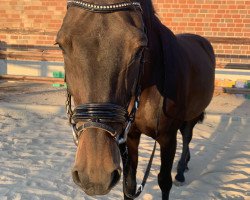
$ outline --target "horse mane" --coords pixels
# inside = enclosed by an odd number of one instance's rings
[[[147,0],[142,2],[146,2],[146,7],[147,7],[149,12],[153,14],[155,14],[155,10],[153,5],[152,0]]]
[[[173,112],[175,116],[184,114],[179,112],[185,108],[186,91],[186,87],[185,83],[187,83],[186,76],[188,72],[187,65],[186,61],[184,62],[185,53],[178,43],[176,35],[167,27],[161,22],[156,13],[153,5],[152,0],[141,0],[145,17],[144,18],[144,22],[148,30],[149,44],[150,45],[155,42],[156,42],[155,37],[150,34],[151,31],[156,32],[159,40],[160,44],[159,48],[161,48],[162,58],[162,65],[158,68],[162,73],[158,78],[160,82],[157,85],[158,90],[164,98],[164,102],[166,102],[166,99],[170,99],[180,108],[174,112]],[[166,108],[166,105],[162,106]],[[149,41],[152,40],[152,42]],[[165,108],[162,109],[165,110]]]
[[[142,6],[143,12],[144,22],[148,28],[152,28],[152,24],[151,24],[153,20],[156,16],[155,15],[155,10],[153,5],[152,0],[141,0],[141,2],[140,2]]]

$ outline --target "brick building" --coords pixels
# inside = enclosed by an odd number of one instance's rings
[[[157,14],[164,24],[177,33],[187,32],[199,34],[209,39],[214,46],[217,58],[217,67],[230,67],[239,66],[249,68],[250,64],[250,0],[153,0]],[[0,0],[0,59],[27,60],[62,61],[62,57],[57,47],[53,46],[57,30],[59,29],[66,11],[66,0]]]
[[[176,33],[189,32],[198,34],[204,36],[212,42],[217,58],[217,67],[232,66],[241,64],[242,67],[248,67],[250,70],[250,0],[154,0],[155,7],[158,14],[162,21]]]

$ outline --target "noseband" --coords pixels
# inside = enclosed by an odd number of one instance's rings
[[[139,105],[141,91],[140,86],[140,80],[142,75],[144,62],[144,52],[142,52],[139,74],[137,81],[136,89],[134,94],[135,98],[132,109],[128,114],[128,104],[126,108],[115,104],[109,103],[90,103],[84,104],[77,106],[72,112],[71,99],[71,95],[67,89],[67,96],[66,107],[67,113],[72,129],[74,142],[78,146],[78,141],[81,134],[85,131],[90,128],[95,128],[103,130],[109,133],[112,138],[116,141],[118,145],[125,143],[127,139],[127,135],[130,129],[131,125],[135,118],[135,115]],[[68,0],[67,4],[67,8],[72,7],[78,7],[91,12],[104,13],[108,13],[120,11],[137,10],[143,11],[139,2],[126,2],[113,4],[99,5],[86,2],[78,0]],[[118,123],[122,125],[123,129],[122,133],[118,134],[109,124],[113,123]],[[76,125],[83,122],[83,125]]]
[[[134,103],[133,107],[130,113],[123,107],[115,104],[107,103],[92,103],[84,104],[77,106],[72,112],[71,99],[71,94],[67,90],[67,95],[66,106],[67,114],[72,128],[73,138],[77,147],[80,135],[85,131],[90,128],[96,128],[101,129],[109,133],[113,139],[117,142],[118,145],[125,143],[127,139],[127,135],[130,129],[131,125],[134,120],[137,109],[138,110],[140,98],[140,88],[138,88],[136,97]],[[117,123],[121,124],[125,128],[122,133],[118,135],[115,129],[105,123]],[[80,126],[76,126],[79,122],[83,122],[84,124]]]

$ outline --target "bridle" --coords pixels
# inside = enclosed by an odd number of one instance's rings
[[[133,122],[135,118],[136,111],[138,110],[140,99],[141,92],[140,81],[143,73],[144,61],[144,49],[143,47],[140,62],[140,68],[134,95],[135,96],[132,109],[129,114],[128,110],[129,104],[125,107],[118,105],[110,103],[88,103],[76,106],[74,110],[72,110],[71,101],[71,94],[67,88],[67,92],[66,109],[70,124],[72,128],[73,138],[76,145],[78,145],[79,138],[83,132],[90,128],[94,128],[101,129],[110,134],[111,137],[115,140],[118,145],[122,144],[126,142],[128,133]],[[91,12],[102,13],[108,13],[115,12],[119,11],[138,10],[142,12],[141,6],[139,2],[127,2],[119,3],[104,5],[99,5],[78,0],[68,0],[67,4],[67,8],[72,7],[78,7],[87,10]],[[120,135],[116,130],[109,125],[107,125],[111,123],[117,123],[121,124],[124,128]],[[83,125],[78,125],[79,123],[83,123]]]
[[[135,118],[136,111],[138,110],[140,100],[140,96],[141,92],[139,87],[137,90],[137,94],[135,98],[133,107],[130,113],[123,107],[115,104],[109,103],[90,103],[84,104],[77,106],[73,111],[71,104],[71,95],[67,89],[66,111],[68,116],[69,122],[72,128],[73,140],[77,147],[79,138],[83,132],[90,128],[96,128],[104,130],[109,133],[111,137],[115,140],[118,145],[122,144],[126,142],[128,133],[133,122]],[[118,135],[115,129],[104,123],[119,123],[126,127],[125,128],[122,133]],[[76,125],[80,122],[84,122],[84,124],[80,126]]]
[[[146,47],[143,47],[140,62],[139,75],[138,73],[137,82],[135,88],[133,104],[132,108],[130,112],[128,112],[128,108],[130,104],[130,100],[125,108],[119,105],[114,104],[110,103],[89,103],[76,106],[74,110],[72,110],[71,101],[71,95],[67,87],[67,94],[66,107],[67,113],[72,129],[74,142],[77,146],[79,138],[83,132],[90,128],[94,128],[101,129],[110,134],[111,137],[115,140],[119,147],[123,162],[123,165],[126,166],[128,158],[128,151],[126,142],[127,140],[127,136],[131,127],[131,125],[135,119],[135,115],[139,107],[141,91],[141,80],[144,68],[145,58],[145,51]],[[72,7],[78,7],[86,10],[91,12],[102,13],[108,13],[120,11],[139,10],[142,15],[142,10],[140,2],[133,1],[104,5],[99,5],[82,1],[83,0],[68,0],[67,4],[67,8]],[[154,146],[146,171],[144,175],[143,180],[139,187],[137,189],[134,195],[131,195],[124,192],[126,196],[132,199],[137,198],[141,193],[145,185],[150,172],[150,170],[153,160],[154,155],[156,148],[156,140]],[[124,128],[120,135],[109,125],[107,125],[111,123],[120,123]],[[156,137],[158,134],[158,128],[160,112],[159,111],[157,122]],[[78,122],[83,122],[83,125],[77,126]],[[147,34],[146,29],[144,25],[144,29],[146,36]],[[66,82],[66,75],[65,80]]]
[[[131,2],[126,2],[110,4],[100,5],[82,1],[83,0],[68,0],[67,3],[67,8],[71,7],[71,6],[83,8],[84,9],[93,12],[105,13],[121,11],[131,10],[135,10],[140,9],[138,10],[143,11],[139,2],[135,2],[129,1]]]

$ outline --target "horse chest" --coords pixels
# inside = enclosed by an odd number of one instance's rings
[[[157,127],[157,121],[159,117],[159,111],[160,113],[162,109],[161,100],[161,96],[155,86],[153,86],[149,88],[144,90],[141,96],[141,100],[139,109],[136,115],[135,122],[136,127],[143,133],[149,136],[154,137],[155,131]]]

